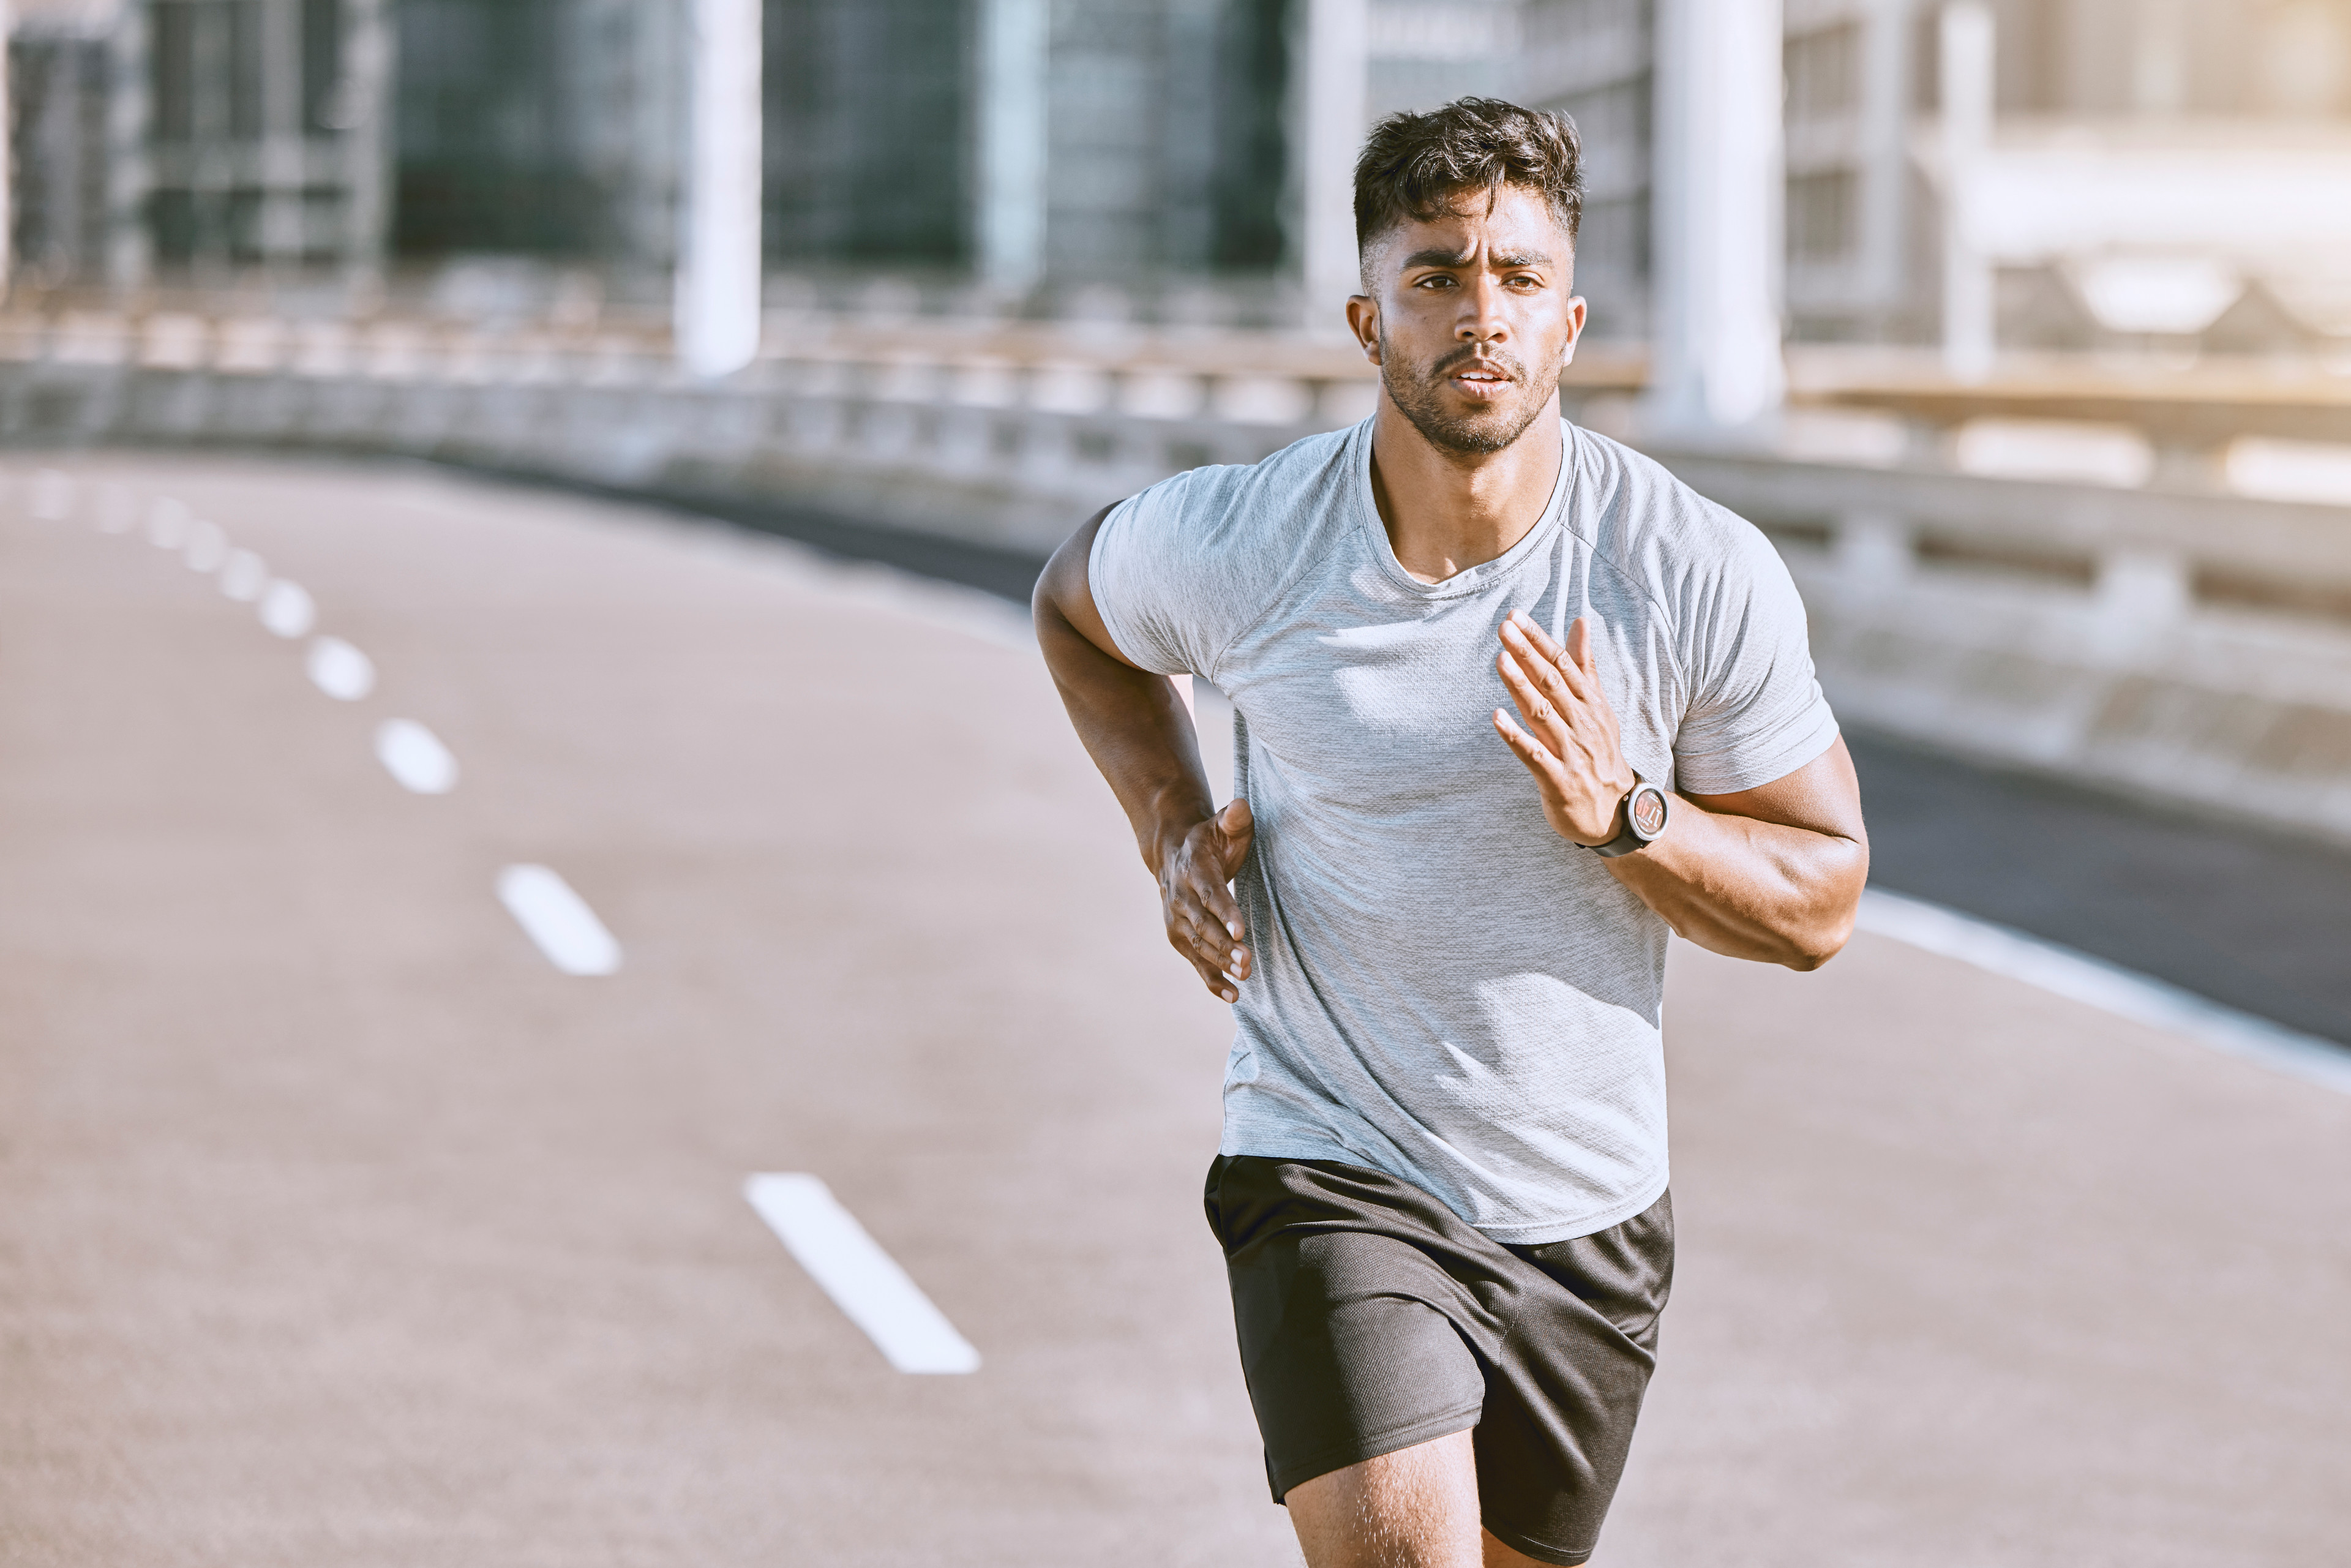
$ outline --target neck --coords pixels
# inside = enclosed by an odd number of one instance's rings
[[[1423,582],[1437,582],[1506,553],[1539,523],[1556,483],[1564,453],[1556,393],[1536,419],[1512,444],[1495,453],[1458,454],[1435,447],[1382,391],[1374,426],[1372,466],[1373,495],[1394,552],[1404,570]]]

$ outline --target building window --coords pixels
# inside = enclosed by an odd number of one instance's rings
[[[1861,37],[1859,26],[1845,24],[1790,37],[1785,43],[1784,64],[1789,119],[1799,121],[1832,119],[1854,112],[1858,101]]]
[[[1835,261],[1847,256],[1854,246],[1855,178],[1852,171],[1841,170],[1797,176],[1788,182],[1788,219],[1790,251],[1795,258],[1808,262]]]

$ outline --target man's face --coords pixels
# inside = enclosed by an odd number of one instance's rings
[[[1425,438],[1443,452],[1466,456],[1499,451],[1517,440],[1550,403],[1584,319],[1584,301],[1573,295],[1573,243],[1540,193],[1507,184],[1495,193],[1462,192],[1452,211],[1426,222],[1410,220],[1378,241],[1365,257],[1368,294],[1350,301],[1349,319],[1370,357],[1379,365],[1388,396]]]

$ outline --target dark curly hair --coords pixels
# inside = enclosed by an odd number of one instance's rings
[[[1573,240],[1579,227],[1584,188],[1580,139],[1572,119],[1561,112],[1531,110],[1497,99],[1464,98],[1426,113],[1399,112],[1385,117],[1374,126],[1353,170],[1354,214],[1359,252],[1409,219],[1426,222],[1451,210],[1464,193],[1517,186],[1540,193]]]

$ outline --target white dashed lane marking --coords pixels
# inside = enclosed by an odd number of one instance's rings
[[[264,626],[277,636],[289,639],[301,637],[310,631],[316,622],[316,608],[310,595],[298,584],[287,580],[279,579],[271,581],[260,598],[258,612]]]
[[[186,507],[175,499],[165,497],[157,500],[150,509],[147,525],[147,536],[151,543],[159,549],[176,551],[183,548],[188,541],[192,527],[192,520]]]
[[[919,1374],[967,1374],[978,1370],[980,1356],[904,1271],[838,1201],[820,1177],[797,1172],[752,1175],[745,1184],[746,1198],[814,1281],[899,1372]]]
[[[184,562],[191,570],[209,575],[222,569],[228,556],[230,548],[227,537],[218,525],[201,519],[193,525],[183,556]]]
[[[220,571],[218,580],[221,591],[231,600],[239,602],[251,602],[259,599],[268,580],[266,565],[262,557],[251,550],[239,549],[230,551]]]
[[[374,689],[376,675],[372,663],[361,651],[340,638],[320,635],[310,643],[305,664],[310,679],[323,693],[340,701],[357,701],[368,695]]]
[[[383,721],[375,734],[376,753],[381,762],[400,784],[415,793],[433,795],[447,793],[458,780],[458,767],[453,753],[428,727],[410,719],[395,718]]]
[[[499,899],[550,963],[565,974],[579,976],[607,976],[616,972],[622,960],[620,945],[589,906],[559,874],[543,865],[516,864],[502,869],[496,886]]]

